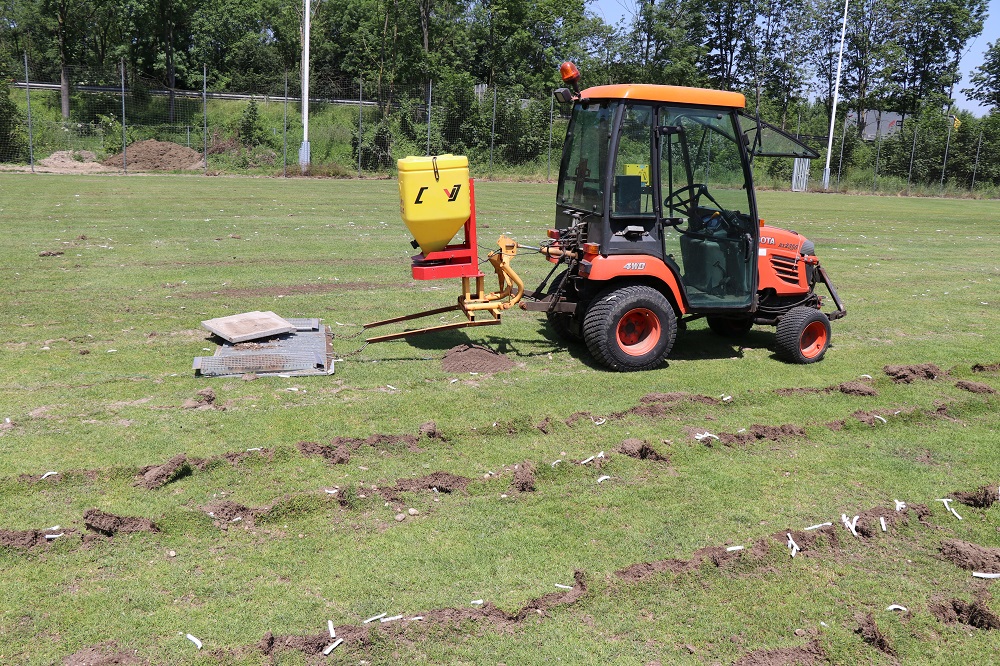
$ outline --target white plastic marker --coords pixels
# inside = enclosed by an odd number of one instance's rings
[[[196,646],[198,650],[201,650],[203,645],[201,641],[190,633],[186,634],[186,638],[190,641]]]
[[[385,617],[380,619],[380,623],[385,623],[402,619],[404,615],[394,615],[396,616]]]
[[[978,572],[974,572],[971,574],[975,577],[985,579],[996,579],[1000,578],[1000,573],[990,573]]]
[[[880,522],[881,528],[883,532],[887,532],[887,528],[884,516],[879,518]]]
[[[60,534],[49,534],[45,535],[45,539],[52,540],[58,538],[64,535],[63,533],[58,533]]]
[[[328,655],[337,647],[343,642],[343,638],[340,638],[330,645],[326,647],[323,651],[324,656]]]
[[[557,460],[556,460],[550,464],[554,468],[556,465],[562,463],[560,462],[564,462],[561,459]]]
[[[593,421],[593,422],[595,426],[600,426],[606,423],[608,419],[604,418],[600,418]]]
[[[859,376],[862,378],[872,379],[874,378],[870,375],[867,374],[863,374]]]
[[[53,526],[42,531],[54,531],[59,530],[61,526],[59,525],[55,525]]]
[[[951,505],[951,502],[955,500],[949,498],[944,498],[936,500],[944,503],[946,509],[952,513],[957,519],[962,520],[962,518],[955,510]]]
[[[744,549],[744,546],[740,545],[735,546],[727,547],[727,552],[732,552],[739,551]]]
[[[387,615],[386,611],[375,616],[369,618],[363,621],[363,624],[365,624],[373,622],[382,618],[386,616]]]
[[[247,452],[260,451],[262,450],[262,447],[252,447],[254,448],[250,448],[246,449]]]
[[[332,638],[336,638],[336,633],[334,625],[332,621],[333,620],[328,620],[328,627],[331,639]]]
[[[595,456],[590,456],[590,457],[580,462],[582,463],[579,464],[583,465],[587,464],[591,462],[595,459]]]
[[[555,584],[555,587],[562,589],[568,590],[572,590],[574,588],[571,586],[556,583],[558,584]]]
[[[907,612],[907,608],[901,605],[897,604],[892,604],[886,608],[886,611],[898,611]]]
[[[906,503],[898,500],[894,500],[895,506],[895,510],[898,512],[907,507]]]
[[[718,436],[707,431],[703,433],[696,433],[694,436],[696,440],[701,441],[707,438],[712,438],[716,440],[720,440]]]
[[[330,495],[337,494],[338,490],[336,489],[331,490],[329,489],[324,489],[325,493],[330,494]]]
[[[424,619],[424,617],[422,616],[415,616],[411,618],[410,617],[409,621],[420,621]]]
[[[397,387],[390,385],[387,384],[386,387],[391,390],[398,390]]]
[[[825,522],[818,524],[814,525],[804,528],[804,531],[809,531],[817,529],[828,526],[832,526],[832,522]]]
[[[599,484],[611,478],[611,477],[606,475],[598,478],[597,483]]]
[[[481,605],[484,603],[483,599],[477,599],[479,600],[474,600],[469,603],[472,605]]]
[[[859,516],[854,516],[853,520],[848,520],[846,514],[842,514],[842,521],[845,526],[855,537],[859,537],[859,536],[856,530],[856,526]]]
[[[605,453],[604,451],[600,451],[599,454],[597,454],[596,458],[601,459],[601,458],[605,458]]]
[[[53,476],[58,474],[58,472],[52,471],[48,471],[42,475],[40,480],[43,480],[51,476]]]
[[[883,417],[879,415],[874,415],[873,418],[878,420],[882,422],[883,423],[887,423],[887,420]]]
[[[790,550],[791,555],[792,559],[801,549],[793,539],[789,531],[787,534],[788,540],[787,545]]]

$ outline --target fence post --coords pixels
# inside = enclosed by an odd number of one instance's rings
[[[941,193],[944,194],[945,177],[947,160],[950,146],[950,140],[953,123],[951,116],[948,116],[948,131],[946,143],[946,147],[944,155],[941,176]]]
[[[358,135],[358,147],[357,151],[358,155],[358,177],[361,178],[362,174],[362,161],[361,157],[362,151],[362,117],[363,104],[362,106],[363,98],[363,79],[359,77],[359,112]]]
[[[122,123],[123,161],[123,173],[127,175],[127,152],[126,111],[125,86],[125,73],[124,60],[120,58],[121,89],[122,101]]]
[[[29,162],[32,174],[34,172],[33,147],[33,130],[31,113],[30,92],[30,85],[27,55],[25,50],[24,55],[25,79],[25,86],[27,109],[27,114],[29,141]]]
[[[207,141],[208,134],[207,131],[207,64],[203,64],[203,155],[205,167],[205,175],[208,175],[208,164]]]
[[[975,158],[974,168],[972,176],[972,182],[970,192],[974,193],[975,181],[978,165],[983,137],[983,131],[982,127],[981,130],[977,148],[976,159]]]
[[[914,129],[913,140],[911,150],[911,155],[909,165],[907,188],[907,196],[909,196],[910,192],[911,183],[916,144],[917,144],[917,137],[918,125],[914,125]]]
[[[840,153],[838,164],[838,170],[837,189],[840,190],[841,186],[841,181],[843,162],[843,156],[846,139],[847,120],[848,120],[847,114],[845,114]]]
[[[876,159],[873,172],[873,193],[877,193],[877,183],[878,169],[880,161],[880,152],[882,139],[880,135],[881,119],[881,111],[877,114],[876,137],[876,142],[877,146]]]
[[[287,118],[288,102],[288,82],[287,69],[284,74],[284,92],[283,115],[283,178],[287,178],[287,148],[288,144],[287,137],[288,122]]]
[[[548,158],[547,177],[547,181],[551,181],[551,168],[552,146],[553,134],[554,112],[554,94],[550,94],[550,128],[548,146]]]
[[[497,88],[494,82],[494,95],[492,115],[491,132],[490,150],[488,176],[491,180],[492,176],[494,148],[495,132],[496,115],[497,93]]]
[[[426,155],[430,156],[431,130],[432,97],[433,85],[433,80],[431,79],[428,85],[427,108],[427,142]]]

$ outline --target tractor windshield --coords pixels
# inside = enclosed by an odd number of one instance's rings
[[[565,144],[559,179],[557,200],[560,205],[599,214],[603,212],[605,166],[607,162],[612,123],[617,102],[584,102],[577,102],[573,110]]]

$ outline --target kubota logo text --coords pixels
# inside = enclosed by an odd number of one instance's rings
[[[453,202],[457,200],[461,189],[461,184],[457,184],[450,190],[444,188],[444,192],[449,202]],[[422,199],[423,195],[429,188],[425,186],[420,188],[413,204],[421,204],[425,202]]]

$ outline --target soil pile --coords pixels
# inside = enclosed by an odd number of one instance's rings
[[[342,444],[336,447],[324,445],[318,443],[305,441],[298,442],[297,447],[302,455],[309,457],[323,457],[331,464],[347,464],[350,460],[350,453],[347,447]]]
[[[980,364],[978,363],[971,366],[972,372],[995,372],[1000,371],[1000,363],[986,364]]]
[[[1000,629],[1000,618],[988,608],[985,598],[981,596],[973,602],[968,602],[958,599],[954,599],[932,602],[929,609],[934,616],[947,624],[961,623],[982,629]]]
[[[446,372],[452,373],[457,372],[474,372],[482,374],[488,374],[507,371],[513,367],[514,363],[508,356],[493,351],[483,346],[469,343],[451,348],[442,359],[442,369]]]
[[[84,511],[84,523],[87,529],[108,536],[113,536],[118,533],[151,532],[158,532],[159,530],[151,520],[139,517],[120,516],[103,512],[98,509],[94,508]]]
[[[55,152],[48,157],[39,161],[37,165],[48,171],[59,173],[97,173],[109,171],[109,168],[96,161],[96,156],[93,152],[85,150],[74,151],[69,150]]]
[[[984,394],[993,394],[997,393],[996,389],[987,384],[965,380],[959,380],[955,385],[957,388],[975,393]]]
[[[219,500],[202,507],[203,511],[214,520],[214,525],[222,529],[226,529],[233,524],[243,524],[252,526],[257,511],[242,505],[225,500]]]
[[[514,478],[511,486],[513,490],[521,492],[531,492],[535,490],[535,477],[533,464],[529,461],[525,461],[515,466],[514,474]]]
[[[851,381],[840,384],[835,388],[846,395],[865,396],[877,396],[878,394],[877,390],[867,384],[857,381]]]
[[[155,466],[149,466],[142,469],[134,485],[151,490],[159,488],[171,482],[190,474],[192,470],[185,455],[179,454],[161,465]]]
[[[859,625],[855,632],[860,635],[865,642],[882,652],[893,657],[898,656],[888,640],[877,627],[873,614],[869,613],[868,614],[857,618]]]
[[[754,651],[742,657],[735,662],[734,666],[810,666],[829,663],[828,658],[818,640],[814,640],[801,647],[781,648],[770,650],[763,649]]]
[[[727,446],[746,445],[762,440],[767,440],[777,442],[785,438],[804,437],[806,433],[802,427],[791,424],[786,424],[779,426],[752,424],[748,431],[737,433],[722,433],[719,437],[721,443]]]
[[[448,493],[465,490],[471,480],[468,478],[440,471],[425,476],[414,478],[404,478],[398,479],[395,486],[388,488],[381,488],[380,492],[391,501],[398,501],[398,493],[409,492],[424,490],[429,490],[441,493]]]
[[[641,460],[664,461],[669,462],[669,458],[661,455],[644,440],[636,438],[631,438],[623,441],[616,452]]]
[[[926,379],[931,380],[935,379],[943,374],[939,368],[934,364],[926,363],[928,364],[904,365],[885,365],[884,372],[897,383],[911,383],[917,379]]]
[[[108,643],[92,647],[85,648],[65,658],[62,666],[127,666],[145,663],[132,654],[117,651],[117,645],[113,641]]]
[[[134,143],[128,146],[124,155],[120,153],[104,160],[102,164],[107,167],[122,168],[124,163],[127,168],[141,171],[160,170],[196,170],[204,168],[204,162],[200,153],[190,148],[171,142],[163,142],[151,139]]]
[[[987,573],[1000,573],[1000,549],[984,547],[958,540],[950,540],[942,543],[939,550],[946,559],[962,569]]]
[[[24,530],[20,531],[0,530],[0,547],[5,547],[21,549],[28,549],[38,545],[52,544],[57,539],[47,539],[45,534],[54,535],[59,533],[52,530]],[[63,530],[62,533],[63,538],[76,532],[75,530]]]
[[[951,493],[954,498],[965,505],[977,508],[989,508],[996,501],[1000,500],[1000,489],[996,486],[982,486],[975,491],[968,492],[958,491]]]

